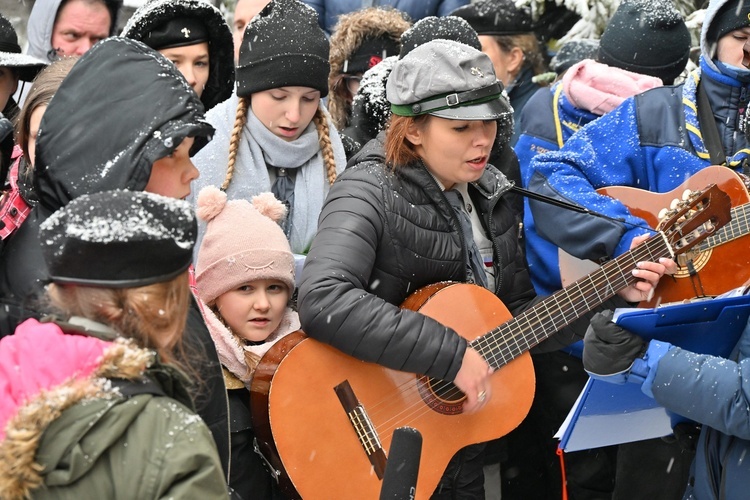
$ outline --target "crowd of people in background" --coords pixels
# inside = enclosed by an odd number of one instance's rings
[[[296,331],[357,360],[450,383],[461,393],[460,412],[490,412],[495,372],[503,369],[475,340],[427,315],[403,306],[413,293],[440,282],[470,283],[503,302],[510,319],[544,307],[546,297],[565,289],[559,254],[601,263],[642,248],[656,232],[622,201],[600,194],[599,189],[619,185],[663,194],[711,164],[750,176],[750,0],[710,0],[694,7],[704,20],[693,32],[672,0],[620,0],[601,35],[584,39],[565,36],[581,16],[549,0],[542,11],[512,0],[305,0],[238,0],[227,15],[208,0],[147,0],[124,20],[121,0],[35,0],[22,49],[14,24],[0,13],[0,498],[185,498],[284,499],[301,495],[260,441],[256,372],[263,358]],[[646,303],[681,268],[671,254],[641,257],[620,286],[606,287],[598,302],[527,346],[537,381],[530,410],[518,427],[503,436],[457,449],[425,495],[437,499],[741,499],[750,486],[747,360],[750,322],[730,357],[709,356],[656,340],[648,342],[612,322],[612,310]],[[642,393],[694,423],[675,427],[671,436],[569,453],[560,460],[556,433],[590,376],[607,382],[640,384]],[[347,482],[354,498],[358,486],[348,477],[324,477],[314,496],[326,498],[325,482]]]

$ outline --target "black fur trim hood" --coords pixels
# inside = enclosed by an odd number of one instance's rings
[[[201,0],[151,0],[138,8],[130,18],[124,28],[121,36],[137,40],[143,41],[153,29],[168,20],[180,17],[186,17],[200,19],[205,25],[209,35],[209,78],[201,97],[206,111],[230,97],[234,90],[235,78],[234,51],[232,33],[230,28],[219,10],[208,2]]]

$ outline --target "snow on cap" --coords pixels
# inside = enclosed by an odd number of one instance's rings
[[[448,119],[471,120],[495,120],[512,113],[512,109],[504,96],[502,83],[496,78],[491,60],[486,54],[467,45],[453,41],[436,39],[417,47],[395,63],[387,81],[386,92],[393,114],[401,116],[414,116],[429,114]]]
[[[481,45],[476,32],[466,20],[460,17],[452,15],[438,17],[434,16],[429,16],[419,20],[409,29],[402,34],[401,41],[401,50],[398,58],[402,58],[417,47],[432,40],[439,39],[452,40],[466,44],[478,50],[481,50]]]
[[[691,37],[683,19],[670,0],[624,0],[619,6],[610,20],[601,37],[597,61],[629,71],[659,78],[666,84],[672,84],[674,80],[685,68],[690,55]]]
[[[316,11],[307,5],[295,0],[271,0],[252,20],[245,29],[239,52],[239,59],[237,67],[237,96],[247,97],[256,92],[288,86],[299,86],[312,88],[321,91],[321,98],[328,94],[328,85],[330,44],[325,34],[319,26]]]
[[[528,6],[518,7],[514,0],[482,0],[457,8],[449,14],[466,19],[478,35],[485,35],[506,36],[530,33],[534,33],[534,23],[532,19],[531,11]]]
[[[185,201],[144,192],[117,190],[79,196],[45,220],[40,227],[40,241],[51,280],[56,283],[115,288],[137,287],[170,280],[186,270],[190,265],[197,232],[197,224],[191,205]]]
[[[7,67],[15,69],[18,73],[21,80],[26,81],[32,81],[35,77],[48,63],[36,58],[22,53],[21,47],[18,43],[17,34],[11,23],[7,18],[0,14],[0,67]]]

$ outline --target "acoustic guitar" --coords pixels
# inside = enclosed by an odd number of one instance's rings
[[[699,171],[673,190],[663,193],[656,193],[632,187],[614,186],[601,188],[596,191],[624,203],[632,214],[643,219],[654,229],[659,223],[659,213],[669,206],[673,200],[681,198],[686,191],[696,191],[710,184],[715,184],[730,196],[732,203],[731,222],[690,250],[678,256],[676,261],[679,266],[678,272],[661,280],[652,298],[639,304],[642,307],[652,308],[664,303],[675,302],[698,297],[709,297],[718,295],[741,285],[750,279],[750,210],[750,198],[745,184],[738,174],[726,167],[710,166]],[[560,275],[564,287],[597,267],[593,262],[580,260],[559,249]]]
[[[589,276],[548,297],[514,318],[494,293],[473,284],[439,283],[420,289],[406,299],[402,307],[422,313],[454,329],[496,369],[491,378],[492,396],[481,410],[471,414],[463,413],[464,395],[451,383],[360,361],[297,331],[276,343],[260,361],[251,384],[251,408],[257,446],[286,494],[307,499],[378,499],[393,431],[407,425],[421,431],[423,442],[415,498],[428,498],[434,491],[451,457],[464,446],[499,438],[517,426],[530,410],[535,388],[533,367],[528,350],[636,281],[631,272],[640,261],[671,257],[689,250],[729,221],[730,198],[713,185],[682,203],[669,218],[660,232],[639,246],[604,265]]]

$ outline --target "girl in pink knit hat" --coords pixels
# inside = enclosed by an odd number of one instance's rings
[[[276,487],[252,445],[254,437],[249,404],[249,389],[253,374],[262,356],[282,337],[301,328],[297,314],[289,305],[294,288],[294,257],[287,239],[279,223],[286,215],[287,208],[269,192],[254,196],[251,203],[246,200],[227,201],[227,194],[212,185],[201,190],[198,199],[197,216],[206,222],[205,234],[199,250],[196,267],[197,294],[203,303],[203,313],[224,369],[224,379],[229,398],[232,462],[242,466],[230,468],[230,486],[244,498],[272,498]]]

